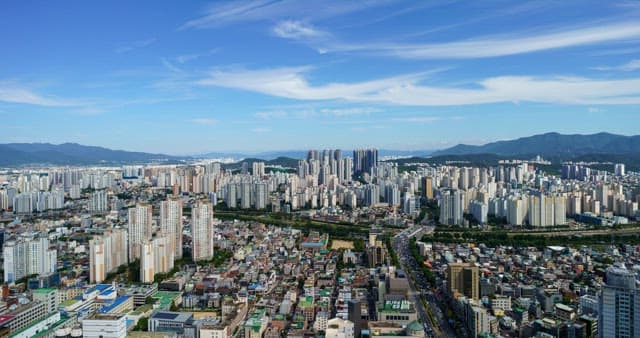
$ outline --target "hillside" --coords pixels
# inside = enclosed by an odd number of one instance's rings
[[[588,135],[565,135],[557,133],[547,133],[505,141],[494,142],[479,146],[461,144],[450,148],[434,152],[432,156],[449,155],[492,154],[508,156],[539,155],[546,157],[553,157],[565,159],[570,159],[578,156],[592,154],[629,154],[640,153],[640,135],[634,136],[626,136],[607,133],[600,133]]]
[[[247,163],[249,171],[251,171],[253,162],[265,162],[265,166],[280,166],[286,168],[297,168],[298,163],[298,159],[295,159],[287,157],[279,157],[271,160],[265,160],[257,158],[246,158],[241,161],[233,163],[223,164],[222,167],[228,170],[237,170],[241,168],[243,163]]]
[[[179,157],[160,154],[155,154],[140,152],[132,152],[120,150],[113,150],[101,147],[91,146],[86,146],[74,143],[65,143],[57,145],[48,143],[10,143],[8,144],[0,144],[0,166],[16,166],[32,164],[75,165],[98,164],[110,164],[139,163],[155,161],[179,161]]]

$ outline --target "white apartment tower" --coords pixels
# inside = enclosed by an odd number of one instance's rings
[[[213,208],[211,203],[207,201],[200,201],[192,208],[192,255],[193,261],[206,260],[213,258]]]
[[[183,208],[181,200],[177,199],[168,199],[170,200],[160,202],[160,229],[165,235],[169,237],[170,245],[173,249],[175,258],[178,259],[182,258],[182,224]]]
[[[128,222],[129,244],[129,260],[132,261],[140,257],[140,252],[142,245],[147,243],[151,239],[152,231],[152,206],[148,204],[139,204],[135,207],[128,210]]]
[[[173,269],[174,263],[174,253],[173,249],[170,245],[170,240],[168,236],[161,235],[155,237],[147,243],[146,243],[141,246],[140,268],[140,281],[143,283],[153,283],[155,275],[158,273],[166,273]]]
[[[35,233],[29,233],[6,242],[3,247],[4,267],[4,281],[7,283],[12,283],[24,277],[34,274],[47,275],[56,271],[57,261],[57,249],[49,249],[49,241],[46,235],[42,235]]]
[[[611,337],[619,337],[623,338],[640,337],[640,308],[640,291],[636,285],[636,274],[626,269],[617,267],[609,267],[606,272],[607,278],[606,284],[602,289],[599,300],[599,312],[598,329],[600,338]]]
[[[99,283],[103,281],[108,273],[116,271],[119,266],[128,264],[128,257],[127,253],[129,245],[127,231],[121,228],[108,229],[101,237],[95,237],[89,241],[89,247],[90,263],[89,267],[90,273],[90,283]]]

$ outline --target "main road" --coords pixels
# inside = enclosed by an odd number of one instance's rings
[[[433,231],[433,227],[423,227],[417,226],[406,229],[394,236],[392,243],[393,249],[397,254],[403,269],[408,273],[408,277],[410,289],[408,295],[414,303],[420,320],[424,326],[425,336],[430,338],[437,337],[455,338],[456,335],[448,324],[426,283],[425,277],[419,269],[418,264],[415,260],[409,253],[409,239],[411,237]],[[425,309],[423,302],[424,298],[430,310]],[[432,295],[427,298],[426,295]]]

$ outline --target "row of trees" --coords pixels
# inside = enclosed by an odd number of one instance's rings
[[[584,236],[580,235],[560,236],[541,236],[523,234],[510,236],[507,232],[474,232],[466,231],[461,233],[443,232],[439,231],[431,235],[423,237],[422,241],[436,241],[446,243],[464,243],[468,242],[483,243],[489,246],[507,245],[508,246],[528,246],[541,248],[546,246],[555,245],[570,245],[575,246],[599,244],[640,244],[640,234],[620,235],[607,234]]]
[[[422,263],[427,259],[420,254],[419,248],[416,239],[412,237],[410,241],[409,252],[419,266],[420,271],[422,272],[427,282],[432,287],[436,285],[436,278],[434,273],[427,267]]]

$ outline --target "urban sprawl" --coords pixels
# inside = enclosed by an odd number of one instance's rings
[[[340,150],[312,150],[293,167],[246,161],[235,167],[212,159],[178,165],[154,164],[111,167],[37,167],[0,170],[0,244],[2,248],[3,285],[0,306],[0,337],[118,337],[269,338],[328,337],[640,337],[640,241],[639,230],[640,175],[616,163],[609,171],[592,169],[588,164],[565,163],[555,172],[544,159],[504,161],[495,166],[472,167],[459,162],[442,165],[382,161],[376,149],[360,149],[346,155]]]

